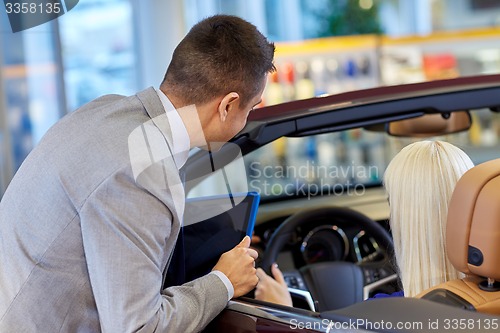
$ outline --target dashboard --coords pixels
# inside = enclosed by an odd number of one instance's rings
[[[394,268],[388,255],[372,236],[355,220],[340,216],[321,216],[307,220],[295,227],[277,256],[276,261],[283,273],[296,307],[296,295],[301,296],[305,301],[301,307],[307,309],[315,310],[314,302],[303,275],[312,265],[330,262],[348,262],[361,267],[364,275],[363,300],[371,297],[377,293],[391,293],[398,290],[397,279]],[[261,204],[254,230],[254,241],[251,245],[259,251],[259,258],[263,257],[273,234],[288,218],[296,213],[328,207],[346,207],[364,214],[389,231],[388,219],[389,211],[386,195],[384,190],[380,188],[367,189],[365,194],[359,197],[337,196],[326,196],[308,199],[292,199]],[[340,282],[332,276],[332,283]]]
[[[295,270],[309,264],[333,261],[347,261],[355,263],[360,263],[364,261],[375,259],[379,252],[379,246],[376,240],[356,225],[350,224],[350,222],[332,218],[331,220],[325,220],[323,219],[312,221],[305,226],[297,228],[290,238],[288,242],[278,256],[277,262],[282,270]],[[275,229],[289,216],[285,216],[268,222],[255,227],[255,234],[261,241],[254,245],[263,253]],[[387,224],[387,220],[377,221],[385,227]]]
[[[283,270],[298,269],[304,265],[327,261],[347,261],[355,263],[370,259],[378,250],[378,245],[374,239],[352,221],[344,220],[332,216],[325,219],[316,219],[296,229],[278,257],[278,263]],[[308,199],[295,199],[266,203],[261,203],[254,232],[260,241],[254,245],[262,255],[274,231],[290,216],[302,210],[329,206],[348,207],[358,211],[376,221],[389,231],[388,223],[389,209],[385,192],[382,188],[370,188],[361,196],[325,196]]]

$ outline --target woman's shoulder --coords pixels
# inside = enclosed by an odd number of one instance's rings
[[[380,293],[374,295],[373,297],[369,298],[370,299],[382,298],[393,297],[404,297],[404,291],[398,291],[390,294]]]

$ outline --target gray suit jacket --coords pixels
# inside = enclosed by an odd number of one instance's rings
[[[111,95],[97,99],[64,118],[52,127],[24,162],[9,186],[0,204],[0,332],[198,332],[224,308],[227,302],[227,289],[218,277],[211,274],[181,286],[162,290],[162,274],[166,269],[178,235],[184,207],[184,194],[175,163],[171,156],[154,156],[155,150],[150,147],[171,147],[172,138],[162,105],[154,89],[150,88],[131,97]],[[143,156],[133,147],[137,140],[148,149]],[[163,175],[165,183],[158,186],[158,175]],[[141,136],[152,131],[156,133]]]

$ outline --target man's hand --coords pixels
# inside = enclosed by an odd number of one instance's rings
[[[277,264],[273,264],[271,269],[274,279],[268,275],[260,268],[257,269],[257,275],[259,279],[259,283],[257,285],[255,293],[255,299],[288,306],[293,306],[292,300],[282,273],[278,268]]]
[[[213,269],[213,270],[217,270],[225,274],[233,285],[234,291],[234,298],[236,298],[246,294],[254,288],[258,281],[255,266],[255,259],[257,259],[258,255],[256,251],[249,248],[250,244],[250,238],[246,235],[239,244],[231,250],[222,254],[219,260]]]

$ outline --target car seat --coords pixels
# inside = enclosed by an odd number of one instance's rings
[[[466,274],[465,278],[446,282],[420,293],[417,297],[464,308],[475,311],[493,314],[500,314],[500,271],[500,158],[477,165],[463,175],[458,182],[450,200],[446,230],[446,250],[448,257],[455,268]]]

